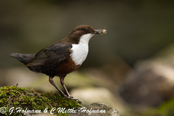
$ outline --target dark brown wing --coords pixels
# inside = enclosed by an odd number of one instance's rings
[[[57,63],[59,63],[68,59],[69,54],[70,56],[72,45],[70,44],[57,43],[59,44],[54,44],[49,47],[46,48],[38,52],[33,60],[30,61],[32,62],[27,63],[26,66],[45,66]]]

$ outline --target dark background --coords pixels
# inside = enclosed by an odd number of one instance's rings
[[[156,76],[153,71],[160,72],[160,73],[171,71],[171,75],[166,77],[174,78],[173,70],[174,64],[174,49],[173,45],[174,39],[174,1],[170,0],[82,0],[63,0],[65,1],[57,0],[0,0],[0,73],[1,77],[0,86],[13,85],[17,83],[25,88],[26,83],[33,82],[38,75],[32,75],[35,74],[31,72],[15,59],[9,57],[9,53],[17,52],[20,53],[35,53],[44,48],[67,36],[75,26],[84,24],[92,26],[95,29],[103,28],[107,29],[107,35],[96,35],[90,40],[89,49],[89,55],[84,63],[78,71],[79,73],[93,75],[97,80],[90,81],[94,87],[105,87],[113,93],[115,97],[119,94],[120,98],[118,102],[121,98],[128,107],[131,103],[138,106],[143,105],[143,109],[144,105],[148,106],[157,106],[172,97],[161,97],[161,91],[157,94],[153,91],[152,92],[154,96],[156,95],[160,96],[159,101],[155,103],[156,97],[151,101],[145,97],[137,98],[138,94],[136,89],[140,88],[142,85],[146,85],[141,91],[143,95],[154,88],[148,85],[158,81],[152,81],[145,82],[147,78],[154,79],[157,77],[164,77],[162,76]],[[152,68],[152,64],[145,61],[152,60],[155,61],[161,59],[160,61],[165,61],[165,63],[170,64],[170,70],[166,69],[166,71],[156,65]],[[164,96],[173,96],[168,93],[164,92]],[[173,56],[165,60],[162,58],[166,56]],[[128,81],[130,76],[135,81]],[[126,89],[131,89],[131,87],[135,87],[131,92]],[[169,85],[165,83],[163,87],[167,87]],[[118,92],[118,88],[121,88],[121,93]],[[145,78],[142,82],[138,82],[143,78]],[[149,99],[153,95],[149,94]],[[149,100],[152,104],[149,105],[148,102]],[[156,85],[162,85],[161,82]],[[76,85],[79,88],[80,83]],[[71,89],[74,87],[70,87],[67,89]],[[131,95],[136,95],[131,98]],[[154,90],[161,90],[158,88]],[[49,84],[47,77],[47,83]],[[38,87],[41,84],[37,84]],[[28,79],[33,79],[29,81]]]
[[[13,0],[15,1],[7,0],[0,0],[0,45],[1,51],[0,57],[2,61],[0,65],[2,67],[11,66],[14,62],[16,65],[20,65],[18,63],[11,60],[8,56],[9,53],[14,52],[30,53],[34,53],[47,46],[65,37],[72,29],[78,25],[85,24],[90,25],[94,28],[106,28],[108,31],[107,35],[101,36],[95,36],[90,42],[90,50],[88,59],[83,66],[99,66],[106,64],[110,61],[115,59],[115,57],[119,57],[123,59],[126,63],[132,66],[139,60],[145,59],[153,56],[173,42],[174,33],[173,32],[174,22],[173,24],[174,16],[174,5],[173,1],[167,0],[166,1],[160,0],[153,1],[147,0],[132,0],[100,1],[98,0],[94,1],[86,0],[82,1],[78,0],[74,1],[40,0]]]

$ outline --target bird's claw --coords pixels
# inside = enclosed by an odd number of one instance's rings
[[[64,95],[65,99],[70,100],[68,99],[74,100],[78,102],[80,105],[82,102],[80,100],[72,98],[74,97],[72,96],[70,96]]]

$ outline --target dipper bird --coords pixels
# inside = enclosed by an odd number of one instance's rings
[[[80,25],[73,29],[70,34],[63,39],[48,47],[39,51],[38,53],[34,54],[32,54],[10,53],[12,54],[9,55],[15,58],[21,62],[32,71],[40,73],[43,73],[49,76],[49,82],[58,90],[61,95],[68,99],[72,99],[74,97],[71,97],[65,85],[64,84],[64,79],[67,74],[75,70],[80,67],[86,58],[88,53],[88,45],[90,38],[96,34],[105,34],[107,30],[103,29],[99,29],[95,30],[91,26],[87,25]],[[59,76],[60,78],[60,82],[64,89],[66,93],[66,94],[57,87],[54,82],[53,79],[54,76]]]

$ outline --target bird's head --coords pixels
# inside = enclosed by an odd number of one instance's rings
[[[87,41],[88,42],[92,36],[94,36],[96,34],[102,34],[100,35],[105,34],[106,34],[107,30],[105,29],[93,29],[91,26],[87,25],[80,25],[78,26],[71,31],[71,32],[67,37],[69,40],[76,44],[80,43],[78,42],[82,40],[83,41]]]

